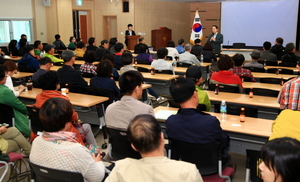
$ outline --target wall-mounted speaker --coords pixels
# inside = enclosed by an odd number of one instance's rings
[[[51,6],[51,0],[43,0],[44,7],[45,6]]]
[[[129,1],[123,1],[123,12],[129,12]]]

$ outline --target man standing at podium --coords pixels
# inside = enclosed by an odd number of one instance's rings
[[[207,42],[211,43],[213,47],[215,54],[218,54],[219,55],[221,51],[221,45],[223,42],[223,35],[219,33],[218,32],[218,27],[217,25],[213,25],[211,29],[212,34],[209,35],[208,38]]]
[[[133,29],[133,25],[131,24],[129,24],[127,25],[128,29],[127,31],[126,29],[125,36],[129,36],[136,35],[134,31],[131,29]],[[128,48],[128,41],[126,37],[125,42],[125,43]]]

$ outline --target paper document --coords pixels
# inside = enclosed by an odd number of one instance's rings
[[[177,111],[162,110],[160,110],[155,114],[155,118],[158,119],[165,120],[171,115],[173,115],[177,113]]]

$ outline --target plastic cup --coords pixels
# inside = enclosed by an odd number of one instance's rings
[[[64,94],[66,97],[67,91],[67,89],[65,88],[61,88],[61,92],[63,96]]]
[[[33,83],[31,82],[27,83],[26,84],[28,90],[32,90],[33,86]]]

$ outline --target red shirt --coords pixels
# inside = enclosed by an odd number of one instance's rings
[[[226,84],[238,84],[242,89],[243,87],[240,77],[238,75],[234,75],[232,72],[228,71],[221,71],[217,72],[214,72],[211,77],[210,79],[215,81],[218,82]]]

